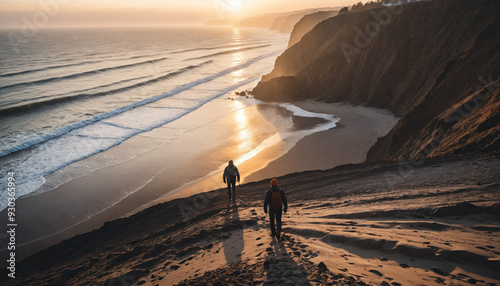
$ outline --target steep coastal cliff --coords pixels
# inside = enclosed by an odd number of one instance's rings
[[[368,154],[367,161],[399,160],[422,156],[424,148],[434,146],[431,151],[426,151],[424,156],[436,156],[476,151],[498,151],[498,81],[500,66],[500,5],[498,1],[484,0],[480,1],[444,0],[403,5],[342,14],[323,21],[282,54],[276,61],[274,70],[263,78],[253,91],[256,98],[267,101],[289,101],[307,99],[314,99],[327,102],[348,102],[355,105],[364,105],[387,109],[402,117],[401,121],[384,137],[379,140]],[[473,100],[475,93],[482,89],[491,96],[483,96],[477,107],[461,117],[465,118],[486,112],[491,115],[474,117],[482,127],[465,126],[465,121],[451,117],[460,105]],[[446,134],[446,140],[435,141],[436,130]],[[485,133],[479,137],[478,131]],[[438,124],[444,121],[448,124]]]
[[[293,27],[293,29],[291,32],[290,39],[288,45],[289,48],[301,40],[303,36],[313,29],[318,23],[334,16],[338,14],[338,9],[333,11],[320,11],[303,16]]]
[[[284,13],[264,14],[245,18],[239,21],[235,21],[234,25],[240,27],[260,28],[264,28],[283,33],[292,33],[291,38],[297,38],[297,42],[306,33],[312,29],[315,25],[323,20],[333,16],[337,14],[340,8],[322,8],[320,9],[308,9]],[[297,23],[300,23],[299,28],[295,27]]]

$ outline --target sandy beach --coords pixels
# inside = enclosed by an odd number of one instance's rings
[[[386,134],[397,122],[398,118],[387,111],[378,109],[359,106],[351,106],[347,104],[337,103],[326,104],[313,101],[304,101],[293,103],[304,109],[313,112],[334,114],[341,118],[334,129],[318,132],[304,138],[295,145],[283,156],[271,162],[264,168],[248,176],[247,181],[253,181],[274,176],[278,176],[308,170],[323,170],[346,164],[362,163],[366,158],[366,154],[371,146],[375,143],[378,138]]]
[[[269,236],[268,219],[262,209],[262,196],[269,186],[269,179],[240,186],[237,203],[228,203],[224,189],[197,196],[179,199],[151,207],[130,217],[107,223],[98,230],[74,237],[26,259],[19,267],[20,276],[16,281],[27,285],[56,284],[63,281],[77,285],[91,283],[107,285],[121,281],[130,285],[271,285],[409,285],[498,285],[500,278],[497,273],[500,242],[497,234],[500,229],[498,163],[497,157],[459,157],[427,160],[424,165],[414,170],[401,172],[400,164],[361,164],[339,167],[325,171],[305,172],[279,177],[280,185],[288,194],[289,210],[284,217],[283,240],[277,241]],[[388,178],[405,178],[389,182]],[[4,281],[7,285],[14,285],[12,281]]]
[[[363,162],[370,147],[376,142],[377,138],[387,133],[397,122],[397,118],[388,111],[372,108],[336,103],[331,104],[312,101],[305,101],[292,103],[308,111],[318,113],[334,114],[340,118],[335,127],[324,131],[316,132],[288,145],[283,142],[270,147],[249,160],[238,166],[243,175],[242,182],[250,182],[308,170],[323,170],[346,164],[354,164]],[[222,168],[214,174],[201,179],[172,194],[167,195],[137,210],[174,199],[190,196],[198,193],[202,190],[208,191],[219,187]],[[296,118],[294,125],[300,125],[308,122],[303,118]],[[294,140],[290,138],[286,141]]]
[[[307,102],[302,103],[304,109],[312,112],[337,115],[341,118],[338,127],[319,132],[314,129],[325,123],[325,119],[296,116],[290,116],[290,111],[276,105],[252,103],[246,99],[232,100],[225,98],[202,107],[201,113],[189,115],[174,123],[135,137],[109,150],[76,163],[48,176],[42,190],[57,187],[38,195],[19,199],[17,203],[19,211],[17,219],[19,223],[18,255],[22,258],[57,242],[97,228],[108,221],[132,214],[155,204],[224,187],[221,177],[222,169],[228,160],[235,159],[243,178],[242,183],[292,172],[316,169],[325,169],[345,163],[361,163],[369,147],[395,124],[396,118],[384,111],[367,108]],[[326,152],[327,144],[321,142],[328,137],[335,138],[336,152]],[[221,108],[228,108],[233,111],[223,117],[216,110]],[[109,166],[89,172],[95,166],[104,162]],[[309,155],[309,160],[298,158],[296,154]],[[346,144],[358,137],[359,145]],[[68,180],[66,176],[80,174],[77,178]],[[136,156],[126,160],[122,158],[132,154]],[[187,127],[191,124],[191,128],[181,130],[179,126]]]

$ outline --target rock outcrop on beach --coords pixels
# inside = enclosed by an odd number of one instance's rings
[[[305,99],[314,99],[327,102],[346,102],[356,105],[365,105],[390,110],[402,118],[392,131],[374,146],[368,156],[368,161],[397,160],[422,155],[423,148],[433,148],[424,156],[437,156],[478,151],[498,151],[498,113],[497,94],[500,65],[500,2],[491,0],[472,1],[456,0],[422,2],[347,13],[327,19],[316,26],[297,43],[285,51],[276,61],[274,71],[263,77],[252,93],[259,99],[269,101],[289,101]],[[461,112],[459,108],[464,108],[473,103],[479,106],[471,111]],[[446,141],[437,142],[437,131],[446,133]],[[457,120],[457,115],[468,119],[468,121]],[[480,95],[473,95],[482,89]],[[431,142],[440,147],[432,147]]]

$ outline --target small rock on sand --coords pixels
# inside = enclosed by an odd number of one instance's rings
[[[438,268],[434,267],[432,267],[431,270],[435,272],[437,274],[443,276],[447,276],[447,273],[446,273]]]
[[[322,272],[328,271],[328,269],[324,262],[320,262],[318,265],[318,269]]]
[[[384,275],[379,271],[377,270],[372,270],[374,269],[368,271],[371,272],[381,277]]]

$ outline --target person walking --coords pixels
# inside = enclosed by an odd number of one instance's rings
[[[223,182],[225,183],[227,182],[228,193],[229,199],[235,201],[235,197],[236,181],[240,183],[240,175],[238,169],[234,164],[232,160],[230,160],[228,164],[224,170],[223,177]],[[231,195],[231,191],[232,189],[232,193]]]
[[[282,217],[282,212],[286,213],[288,205],[287,204],[287,200],[284,191],[279,188],[277,179],[273,178],[271,181],[271,188],[267,191],[264,202],[264,211],[267,215],[268,207],[269,205],[269,215],[271,232],[271,236],[275,236],[279,241],[281,237]],[[275,219],[276,221],[276,230],[275,227]]]

